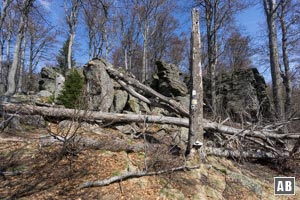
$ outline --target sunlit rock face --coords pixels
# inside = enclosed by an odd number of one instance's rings
[[[257,120],[262,116],[267,118],[271,116],[271,106],[269,98],[267,94],[267,87],[264,78],[261,76],[256,68],[248,68],[246,69],[242,69],[236,70],[230,73],[225,73],[218,75],[217,79],[216,88],[217,88],[216,95],[218,112],[225,115],[241,115],[249,120]],[[209,84],[210,80],[206,78],[203,83],[204,83],[204,94],[206,102],[210,102],[211,95],[210,90]]]
[[[88,109],[98,111],[108,112],[113,103],[114,95],[114,85],[113,81],[109,76],[105,68],[105,66],[110,65],[108,62],[102,59],[94,59],[96,60],[92,60],[84,66],[84,70],[83,71],[85,79],[85,86],[86,96],[88,107]]]

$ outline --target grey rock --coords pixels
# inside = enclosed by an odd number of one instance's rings
[[[267,87],[263,77],[261,76],[256,68],[249,68],[247,69],[242,69],[236,70],[231,73],[224,73],[219,75],[217,80],[216,89],[217,87],[216,97],[218,112],[219,114],[223,114],[227,116],[228,113],[238,120],[241,116],[246,120],[258,120],[259,115],[266,117],[271,117],[271,106],[269,98],[266,91]],[[204,78],[203,82],[204,92],[204,100],[210,102],[211,96],[209,83],[211,82],[209,80]]]
[[[125,107],[128,99],[128,95],[129,96],[127,92],[122,90],[115,90],[114,98],[112,108],[111,106],[111,111],[114,112],[121,113]]]
[[[136,125],[133,125],[127,124],[125,125],[119,125],[115,126],[116,129],[125,134],[135,135],[137,133],[138,127],[137,129]]]
[[[189,129],[185,127],[179,127],[177,130],[172,133],[172,139],[174,143],[174,144],[178,145],[181,149],[185,149],[187,143],[186,143],[188,140]]]
[[[26,125],[32,126],[37,128],[44,127],[46,126],[46,122],[44,118],[42,116],[38,115],[21,115],[19,118],[20,123]]]
[[[181,78],[182,74],[180,70],[176,65],[167,63],[161,61],[157,61],[156,63],[157,69],[157,74],[154,75],[153,78],[154,79],[151,84],[151,87],[162,94],[169,97],[181,96],[185,96],[188,92],[187,86],[186,85]]]
[[[52,93],[47,90],[41,90],[40,93],[39,91],[37,95],[41,97],[49,97],[53,95]]]
[[[113,103],[114,95],[114,84],[112,80],[106,71],[105,66],[111,66],[108,62],[102,59],[94,59],[96,60],[92,60],[84,66],[84,71],[83,71],[85,79],[85,88],[87,95],[87,100],[88,108],[91,110],[99,111],[108,112]]]
[[[182,105],[186,108],[189,109],[190,101],[190,95],[186,95],[188,96],[178,96],[174,98]]]
[[[131,95],[129,95],[129,98],[128,103],[130,108],[130,112],[131,111],[135,113],[139,113],[140,111],[140,107],[139,100]]]
[[[65,77],[63,75],[59,74],[57,74],[55,81],[55,89],[54,93],[55,99],[60,95],[62,90],[63,90],[64,83],[65,81]]]
[[[39,81],[39,90],[41,91],[45,90],[51,93],[51,95],[54,94],[56,99],[61,92],[62,91],[65,80],[64,76],[61,74],[59,69],[58,68],[50,67],[43,67],[41,71],[41,78]],[[46,97],[48,96],[43,96]]]

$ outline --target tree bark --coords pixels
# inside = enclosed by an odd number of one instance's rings
[[[17,87],[17,91],[18,93],[22,93],[23,89],[22,90],[23,83],[23,79],[25,67],[25,58],[26,42],[27,44],[25,35],[22,37],[24,38],[23,40],[23,44],[20,50],[20,54],[19,67],[19,74]],[[25,34],[25,32],[23,33]]]
[[[291,101],[292,97],[292,87],[291,78],[289,61],[288,48],[288,40],[287,36],[288,30],[287,25],[285,19],[285,15],[287,11],[286,8],[286,3],[283,2],[281,5],[282,10],[281,11],[281,16],[279,17],[281,28],[282,52],[282,56],[284,68],[283,83],[285,87],[285,116],[288,120],[288,114],[290,114]]]
[[[76,27],[77,26],[79,9],[81,5],[81,1],[79,0],[71,0],[71,5],[70,12],[66,5],[68,0],[65,0],[65,7],[66,17],[67,23],[69,27],[69,42],[68,46],[67,65],[68,69],[71,69],[72,67],[72,47],[75,39]]]
[[[4,46],[5,45],[1,44],[0,49],[0,94],[3,94],[5,92],[4,89],[4,83],[3,68],[3,64],[2,66],[3,62],[3,50]]]
[[[68,69],[72,69],[72,50],[73,44],[75,37],[75,33],[70,33],[69,36],[70,37],[68,49],[67,61],[68,65]]]
[[[277,30],[276,24],[277,12],[277,8],[276,0],[263,0],[265,13],[267,18],[268,32],[269,42],[270,58],[270,62],[272,81],[272,89],[275,109],[276,113],[276,117],[280,120],[285,120],[284,102],[283,95],[283,89],[279,59],[278,51]]]
[[[110,122],[142,122],[153,123],[168,124],[172,124],[185,127],[189,127],[189,119],[185,118],[168,117],[162,116],[150,115],[128,114],[109,113],[96,111],[77,110],[71,109],[55,108],[35,106],[22,104],[2,103],[0,112],[14,113],[30,115],[40,115],[49,117],[62,118],[74,118],[74,116],[82,120],[91,121],[100,120]],[[223,134],[232,135],[242,135],[246,137],[250,137],[259,138],[263,140],[272,139],[296,139],[300,138],[300,133],[279,134],[275,131],[269,130],[249,130],[236,128],[224,125],[204,119],[203,120],[203,127],[206,131],[213,132],[217,131]]]
[[[22,11],[19,24],[17,37],[14,49],[14,55],[12,65],[9,70],[8,77],[8,88],[5,94],[7,96],[11,96],[15,93],[16,89],[15,76],[16,76],[17,68],[19,63],[20,55],[20,50],[24,36],[28,15],[30,11],[32,6],[33,6],[34,0],[23,0],[22,7]]]
[[[146,20],[143,34],[144,41],[143,42],[143,60],[142,69],[141,71],[142,75],[141,82],[144,83],[147,79],[147,61],[148,55],[147,57],[148,53],[148,34],[149,30],[148,32],[149,27],[148,23]]]
[[[201,54],[200,50],[201,50],[200,30],[199,17],[199,10],[193,9],[192,12],[192,22],[191,45],[191,50],[190,73],[191,81],[190,102],[190,111],[189,130],[188,143],[186,151],[186,155],[189,155],[193,146],[196,142],[200,142],[204,143],[203,130],[203,94],[202,77]]]

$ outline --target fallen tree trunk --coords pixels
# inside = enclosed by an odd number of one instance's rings
[[[260,151],[242,151],[229,149],[221,148],[216,148],[208,147],[210,148],[206,148],[206,151],[207,155],[220,156],[220,157],[237,158],[256,159],[274,159],[278,158],[278,155],[272,152],[267,152],[259,150]],[[283,157],[288,157],[289,155],[288,153],[284,153],[279,156]]]
[[[39,115],[51,117],[64,118],[76,118],[81,120],[92,121],[100,120],[105,121],[112,122],[142,122],[151,123],[168,124],[172,124],[185,127],[189,127],[189,119],[185,118],[167,117],[164,116],[150,115],[128,114],[110,113],[95,111],[78,110],[72,109],[55,108],[27,105],[21,104],[1,103],[2,111],[9,113],[14,113],[30,115]],[[245,130],[232,127],[224,125],[204,119],[203,124],[204,129],[208,131],[217,131],[223,134],[234,135],[239,135],[259,138],[265,140],[270,139],[296,139],[300,138],[300,133],[286,134],[279,134],[276,132],[267,131],[263,130]]]
[[[92,121],[99,120],[111,122],[111,121],[116,122],[139,122],[154,123],[167,124],[171,124],[188,127],[188,119],[184,118],[169,117],[161,116],[150,115],[128,114],[110,113],[95,111],[91,111],[70,109],[43,107],[30,105],[18,104],[6,103],[2,103],[2,111],[9,113],[13,113],[18,112],[18,114],[35,115],[40,115],[49,117],[66,118],[76,118],[81,120]]]

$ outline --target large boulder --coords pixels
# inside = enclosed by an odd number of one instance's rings
[[[183,82],[182,78],[182,74],[180,70],[177,66],[173,64],[167,63],[161,61],[157,61],[156,63],[157,69],[157,75],[156,73],[153,77],[154,81],[151,83],[151,87],[162,94],[169,97],[182,96],[183,96],[187,95],[188,91],[186,84]]]
[[[217,106],[219,113],[232,114],[238,117],[242,116],[253,120],[257,120],[259,116],[270,117],[271,115],[271,105],[266,90],[266,84],[263,77],[261,76],[256,68],[250,68],[246,69],[242,69],[236,70],[231,73],[224,73],[219,75],[217,79],[216,89],[217,88],[216,94]],[[209,101],[211,97],[209,84],[209,80],[205,79],[203,80],[204,87],[204,98]]]
[[[85,82],[85,87],[87,99],[88,109],[98,111],[108,112],[113,103],[114,95],[114,85],[113,81],[109,76],[105,68],[106,66],[110,66],[110,64],[106,61],[102,59],[94,59],[87,63],[84,67],[83,74],[84,72]]]
[[[55,96],[55,98],[59,95],[63,88],[63,87],[65,80],[64,76],[61,74],[59,69],[58,68],[48,67],[43,67],[41,71],[41,78],[39,82],[39,90],[42,91],[47,91]]]
[[[115,89],[113,104],[110,109],[111,112],[121,113],[125,107],[127,103],[129,95],[128,94],[126,91],[119,89]]]

